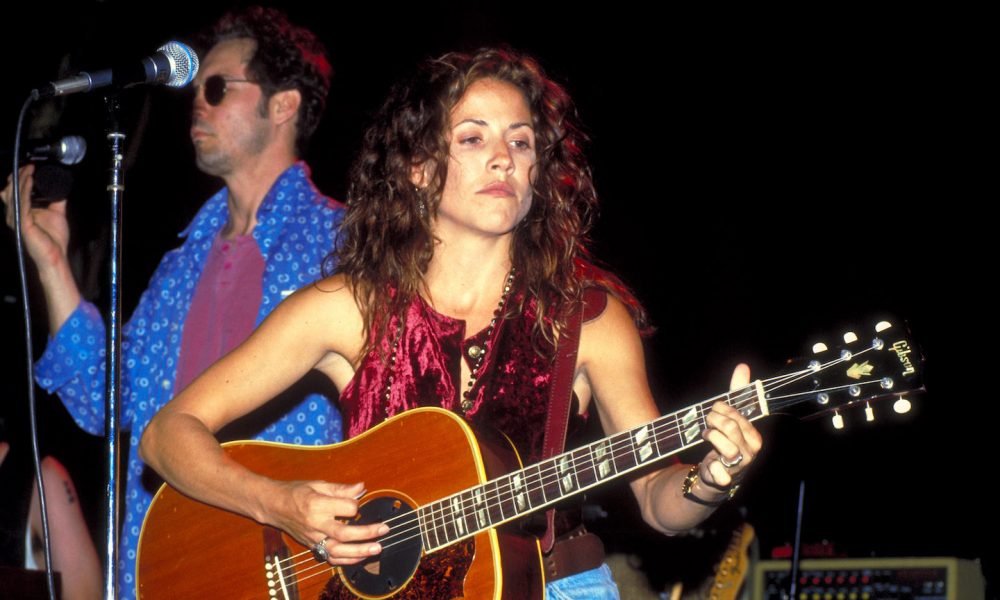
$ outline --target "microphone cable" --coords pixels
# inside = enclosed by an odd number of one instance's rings
[[[37,92],[33,90],[22,106],[17,122],[15,135],[12,178],[13,192],[14,224],[25,328],[28,403],[29,413],[31,448],[34,467],[36,484],[38,488],[47,588],[50,600],[56,600],[55,587],[50,546],[51,542],[47,512],[46,493],[42,474],[38,435],[34,387],[32,331],[24,248],[21,232],[21,202],[19,178],[21,134],[26,113],[31,104],[38,98]]]

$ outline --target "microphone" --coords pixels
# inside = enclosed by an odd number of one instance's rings
[[[80,162],[86,153],[87,145],[85,139],[80,136],[66,136],[54,142],[48,141],[37,141],[29,143],[25,154],[28,161],[56,161],[65,165],[74,165]]]
[[[73,176],[69,169],[58,165],[46,164],[41,164],[36,166],[33,178],[34,184],[31,195],[31,202],[33,207],[45,207],[58,200],[67,198],[72,188],[74,181]]]
[[[80,163],[85,155],[87,147],[85,139],[81,136],[66,136],[56,140],[29,140],[21,150],[24,160],[35,163],[34,182],[31,197],[32,205],[38,207],[48,206],[51,202],[68,197],[73,185],[73,175],[68,167]],[[0,164],[5,163],[11,157],[6,148],[0,151]]]
[[[119,67],[91,72],[82,72],[77,75],[49,83],[35,91],[39,97],[61,96],[81,92],[86,92],[109,86],[124,87],[143,83],[162,84],[172,87],[183,87],[190,83],[196,75],[199,64],[197,54],[188,46],[174,40],[163,45],[153,55],[136,62]]]
[[[37,165],[34,174],[34,184],[31,196],[32,205],[38,207],[47,206],[56,200],[66,198],[73,187],[73,176],[70,170],[60,165],[75,165],[84,158],[87,146],[84,138],[80,136],[66,136],[53,143],[38,141],[29,144],[26,152],[27,160],[42,163]]]

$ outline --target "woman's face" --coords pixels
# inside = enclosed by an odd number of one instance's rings
[[[451,113],[447,175],[435,221],[435,234],[442,237],[458,231],[483,236],[501,236],[509,234],[526,215],[531,207],[536,153],[532,116],[525,97],[516,86],[494,79],[481,79],[470,85]]]

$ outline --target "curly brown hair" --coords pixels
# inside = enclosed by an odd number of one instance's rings
[[[588,164],[581,149],[586,137],[577,122],[575,108],[566,90],[548,78],[535,59],[507,48],[480,50],[474,54],[450,53],[425,63],[413,78],[394,87],[364,136],[362,149],[352,169],[340,248],[327,264],[327,271],[335,260],[337,272],[346,276],[364,317],[367,353],[385,335],[386,315],[403,315],[416,294],[422,292],[423,278],[433,253],[434,238],[427,212],[434,214],[448,173],[450,113],[475,81],[488,78],[510,83],[523,93],[532,115],[537,155],[532,205],[526,217],[514,228],[511,261],[518,274],[518,287],[526,292],[517,310],[522,310],[528,298],[536,301],[535,331],[551,344],[570,313],[581,301],[583,289],[597,270],[578,268],[587,253],[584,242],[596,210],[597,198]],[[637,302],[610,278],[595,282],[625,300],[637,317],[645,318]],[[417,189],[412,182],[415,167],[427,163],[435,166],[427,189]]]

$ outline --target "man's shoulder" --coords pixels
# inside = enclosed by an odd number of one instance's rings
[[[312,199],[310,205],[321,211],[330,213],[331,214],[340,214],[344,212],[345,208],[344,204],[335,199],[317,192]]]
[[[275,188],[279,189],[283,187],[291,188],[297,192],[292,197],[299,200],[301,205],[333,211],[341,211],[345,208],[342,203],[322,193],[312,179],[312,170],[305,161],[300,160],[288,168],[276,182]]]
[[[286,174],[287,180],[279,180],[279,186],[283,183],[292,187],[297,192],[288,197],[295,210],[302,212],[321,212],[339,216],[345,209],[344,204],[322,193],[312,180],[308,166],[303,163],[299,163],[291,168]]]
[[[317,191],[309,195],[303,195],[299,200],[292,203],[291,214],[295,215],[300,223],[315,223],[320,222],[334,226],[338,226],[343,217],[345,208],[342,203]]]

